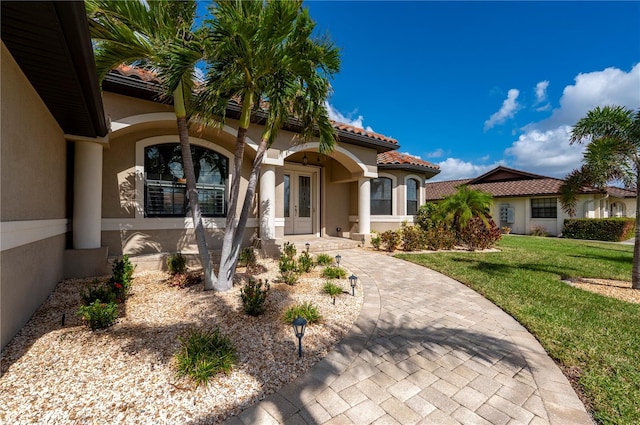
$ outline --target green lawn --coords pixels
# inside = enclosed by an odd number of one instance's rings
[[[514,317],[534,334],[552,357],[566,369],[579,376],[578,382],[590,402],[594,417],[601,423],[614,424],[640,424],[640,305],[612,299],[571,287],[560,280],[569,277],[591,277],[630,280],[633,247],[624,245],[546,238],[508,236],[498,243],[499,253],[461,253],[403,254],[398,257],[429,267],[464,283],[486,297]]]

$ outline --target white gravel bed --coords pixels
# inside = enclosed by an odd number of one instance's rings
[[[329,353],[350,328],[360,312],[363,296],[360,284],[352,298],[347,279],[335,281],[349,291],[337,297],[336,304],[321,289],[326,280],[320,276],[320,268],[305,277],[295,287],[273,282],[277,269],[277,262],[262,261],[264,273],[256,277],[269,277],[271,285],[266,314],[257,318],[244,315],[240,298],[240,285],[225,293],[203,291],[202,285],[179,289],[167,285],[168,274],[161,272],[144,272],[135,275],[131,297],[127,300],[115,325],[105,330],[90,332],[75,315],[79,305],[81,288],[91,283],[92,279],[62,281],[18,335],[10,342],[2,353],[0,384],[0,424],[193,424],[218,423],[271,394],[303,373]],[[237,350],[238,363],[231,373],[214,377],[207,387],[196,388],[189,380],[176,378],[173,356],[179,346],[178,337],[192,328],[216,328],[231,338]],[[323,317],[322,323],[309,325],[303,340],[303,358],[297,357],[297,340],[290,325],[282,322],[282,313],[290,305],[308,300],[317,305]],[[238,274],[239,281],[246,278],[247,274]],[[62,314],[67,318],[62,327]]]

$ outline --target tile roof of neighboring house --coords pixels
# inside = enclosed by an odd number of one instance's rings
[[[440,168],[439,166],[410,155],[394,151],[389,151],[377,154],[377,162],[379,166],[389,166],[386,168],[423,168],[439,172]]]
[[[520,171],[503,167],[497,168],[477,178],[425,183],[427,201],[438,200],[455,193],[458,186],[468,184],[470,188],[487,192],[496,197],[513,197],[558,195],[564,180]],[[609,195],[619,198],[630,197],[635,197],[635,192],[627,189],[608,187],[606,190]],[[584,194],[595,193],[601,193],[602,191],[594,187],[586,187],[580,192]],[[502,180],[491,181],[491,177],[502,176]],[[506,172],[510,176],[505,176]]]

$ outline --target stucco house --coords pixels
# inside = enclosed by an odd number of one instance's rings
[[[467,185],[471,188],[487,192],[493,196],[493,204],[491,214],[499,227],[507,226],[512,229],[511,232],[517,234],[528,234],[534,226],[541,226],[551,235],[558,235],[562,233],[564,220],[569,217],[562,209],[559,196],[561,186],[564,180],[531,173],[502,166],[498,166],[486,173],[473,179],[452,180],[425,183],[426,201],[437,201],[456,192],[456,188],[462,185]],[[576,217],[593,218],[622,217],[635,217],[636,191],[613,187],[607,187],[604,191],[593,187],[585,187],[579,195],[576,211]]]
[[[108,274],[108,258],[124,254],[139,255],[196,250],[191,219],[186,211],[175,115],[171,105],[158,100],[155,77],[138,69],[123,67],[110,73],[100,88],[96,72],[83,2],[1,2],[2,25],[1,60],[1,225],[1,345],[5,346],[62,278]],[[276,247],[290,235],[329,236],[367,241],[372,231],[398,227],[403,220],[412,221],[414,212],[425,199],[425,181],[439,172],[439,167],[398,151],[399,145],[395,139],[337,122],[333,123],[339,139],[334,153],[320,156],[317,141],[299,144],[297,123],[293,119],[286,124],[263,161],[254,207],[245,235],[245,245],[256,241]],[[198,185],[209,246],[213,251],[220,247],[224,230],[239,106],[230,102],[225,125],[219,129],[194,125],[190,131],[190,141],[195,150]],[[259,124],[250,126],[242,171],[241,191],[245,188],[261,131]]]

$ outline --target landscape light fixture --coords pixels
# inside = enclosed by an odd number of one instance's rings
[[[306,319],[301,317],[297,317],[297,318],[293,320],[292,324],[295,334],[298,339],[298,352],[300,358],[302,355],[302,350],[301,341],[304,334],[307,323]]]
[[[352,274],[349,278],[349,280],[352,290],[352,296],[355,296],[355,288],[357,283],[358,277]]]
[[[308,254],[310,247],[310,243],[308,242],[305,243],[306,251]]]
[[[340,267],[340,263],[341,259],[342,258],[340,254],[339,254],[335,256],[336,264],[337,262],[337,267]]]

